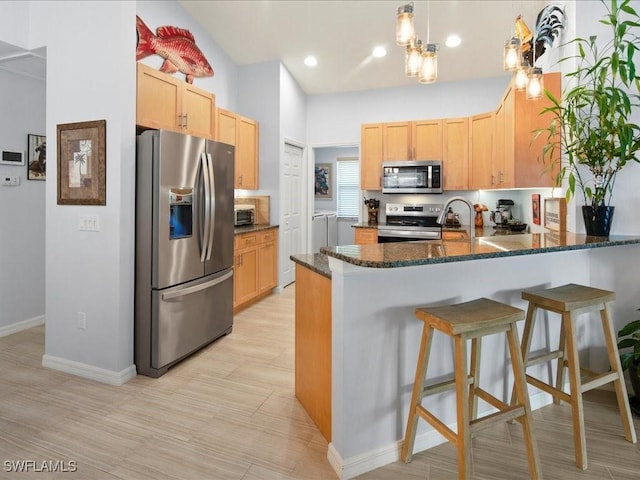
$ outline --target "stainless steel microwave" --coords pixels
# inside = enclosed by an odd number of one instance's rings
[[[432,160],[425,160],[423,161],[405,161],[383,162],[382,183],[382,193],[413,193],[438,194],[443,192],[442,186],[443,180],[443,168],[442,161]]]

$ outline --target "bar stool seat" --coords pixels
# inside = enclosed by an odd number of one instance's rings
[[[613,382],[626,439],[633,443],[637,441],[632,419],[621,365],[614,332],[609,313],[609,304],[615,300],[615,292],[575,284],[569,284],[553,288],[522,291],[522,298],[529,302],[522,340],[522,355],[525,368],[558,359],[555,386],[529,375],[525,375],[527,382],[552,395],[557,405],[564,401],[571,404],[576,465],[582,469],[588,468],[584,422],[583,393],[606,384]],[[580,368],[574,319],[577,313],[590,309],[599,309],[611,371],[599,374]],[[558,350],[545,353],[534,358],[530,358],[531,341],[536,315],[538,308],[562,315]],[[564,370],[566,366],[569,374],[569,393],[564,392]],[[517,403],[517,397],[513,395],[511,404]]]
[[[530,406],[527,392],[516,322],[524,318],[524,311],[486,298],[481,298],[469,302],[430,308],[416,308],[415,316],[424,322],[419,355],[401,458],[405,462],[411,461],[417,427],[418,418],[422,418],[458,448],[458,479],[471,479],[471,432],[501,421],[517,420],[522,424],[531,478],[540,480],[542,476],[533,430]],[[515,381],[515,402],[509,405],[479,387],[481,336],[506,332]],[[425,387],[427,369],[434,329],[454,338],[455,351],[454,380]],[[427,395],[441,392],[455,388],[456,392],[457,418],[457,433],[452,430],[422,405],[423,398]],[[477,401],[479,397],[499,411],[477,419]],[[467,339],[471,339],[471,352],[470,369],[467,373]]]

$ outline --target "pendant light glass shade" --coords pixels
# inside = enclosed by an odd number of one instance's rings
[[[516,71],[514,78],[514,87],[516,91],[522,91],[526,89],[528,85],[529,81],[528,76],[530,68],[528,62],[525,61]]]
[[[425,84],[434,83],[437,79],[437,44],[428,44],[423,48],[422,57],[422,61],[419,76],[419,83]]]
[[[522,58],[522,45],[519,38],[513,36],[509,41],[505,42],[504,48],[503,59],[503,66],[505,71],[516,71],[521,64]]]
[[[539,99],[543,97],[544,89],[544,85],[542,72],[541,68],[534,67],[530,71],[528,78],[529,80],[526,91],[526,98],[530,100],[534,100]]]
[[[405,72],[407,76],[411,77],[415,77],[419,74],[422,62],[422,54],[423,46],[422,41],[418,39],[415,43],[408,46],[406,50],[405,65]]]
[[[413,3],[411,3],[398,8],[396,27],[396,43],[400,46],[407,46],[415,42],[416,36],[414,24]]]

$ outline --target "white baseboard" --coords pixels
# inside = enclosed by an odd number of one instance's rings
[[[53,369],[103,383],[117,386],[122,385],[137,375],[136,368],[133,364],[119,372],[112,371],[86,364],[44,354],[42,364],[44,367]]]
[[[340,480],[347,480],[358,476],[370,471],[400,460],[400,455],[403,444],[403,439],[386,446],[348,458],[344,459],[331,442],[328,447],[327,458]],[[435,430],[431,430],[416,436],[414,446],[414,454],[429,449],[446,442],[446,439]],[[531,409],[535,410],[551,403],[553,397],[543,391],[530,396]],[[447,426],[454,431],[458,430],[455,422]],[[498,410],[492,409],[481,414],[486,415]]]
[[[41,325],[45,323],[45,315],[41,315],[36,317],[11,324],[0,328],[0,337],[8,336],[9,335]]]

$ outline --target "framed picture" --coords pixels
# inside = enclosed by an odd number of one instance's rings
[[[561,232],[566,232],[566,198],[544,198],[544,227],[550,230]]]
[[[106,205],[106,120],[92,121],[57,125],[57,164],[58,170],[57,203],[61,205]]]
[[[27,134],[28,142],[27,155],[28,157],[27,180],[46,180],[46,136],[31,134]]]
[[[332,199],[332,188],[331,184],[332,178],[332,164],[315,164],[315,199]]]
[[[540,216],[540,194],[532,194],[532,223],[535,224],[540,225],[541,221]]]

